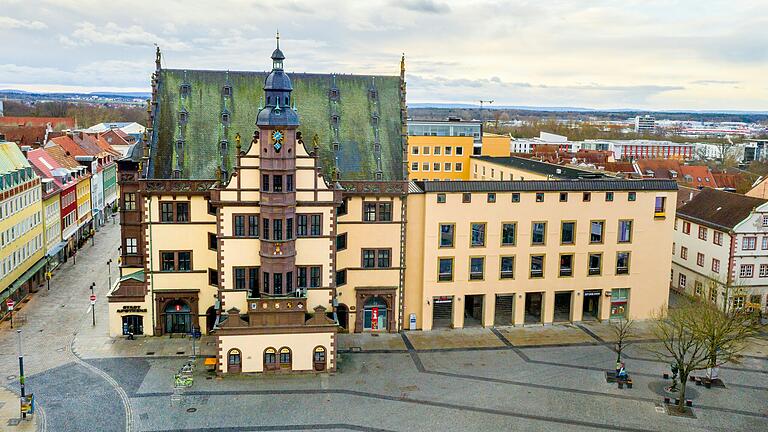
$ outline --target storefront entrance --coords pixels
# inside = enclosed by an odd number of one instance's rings
[[[535,293],[526,293],[525,302],[525,324],[538,324],[542,323],[542,309],[543,305],[541,292],[537,292]]]
[[[453,297],[443,296],[445,297],[433,297],[433,311],[432,319],[433,317],[432,328],[450,328],[452,325],[453,301]]]
[[[186,334],[191,332],[192,325],[191,314],[191,310],[188,304],[182,301],[175,301],[168,304],[165,308],[165,333],[182,333]]]
[[[343,303],[338,305],[336,309],[338,322],[339,325],[344,332],[348,331],[349,310],[347,306]]]
[[[554,302],[554,312],[553,321],[558,322],[568,322],[572,321],[571,312],[572,292],[568,291],[569,292],[556,292]]]
[[[373,296],[364,303],[363,320],[363,329],[366,331],[387,331],[387,304],[385,300],[378,296]]]
[[[498,294],[500,295],[496,295],[495,304],[494,326],[508,326],[514,324],[514,294],[504,295]]]
[[[138,315],[126,315],[122,317],[122,334],[125,335],[133,334],[134,335],[143,335],[143,317]]]
[[[587,321],[599,320],[599,308],[602,291],[600,290],[585,290],[583,293],[584,298],[583,305],[582,316],[582,320]]]
[[[233,349],[229,351],[227,358],[227,373],[240,373],[242,369],[241,362],[242,364],[242,356],[241,352],[237,349]]]
[[[483,322],[483,305],[484,295],[465,295],[464,314],[464,327],[475,327],[482,326]]]

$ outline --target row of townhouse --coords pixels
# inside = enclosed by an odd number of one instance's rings
[[[703,297],[725,309],[748,307],[768,313],[768,200],[746,196],[734,193],[705,188],[678,210],[675,225],[670,287],[675,290]]]

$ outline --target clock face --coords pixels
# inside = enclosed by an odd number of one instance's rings
[[[275,130],[272,134],[272,138],[274,142],[273,146],[278,153],[281,150],[284,137],[284,133],[280,130]]]

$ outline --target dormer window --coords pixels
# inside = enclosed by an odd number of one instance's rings
[[[182,123],[186,123],[188,119],[188,113],[185,109],[179,112],[179,122]]]
[[[339,99],[339,90],[334,88],[335,89],[330,89],[329,93],[329,97],[330,99],[335,101]]]
[[[372,99],[377,99],[378,94],[377,90],[372,88],[373,89],[369,89],[369,97]]]
[[[340,119],[338,115],[334,114],[331,118],[332,124],[334,127],[338,127]]]
[[[229,85],[225,85],[222,90],[223,96],[228,97],[232,96],[232,87]]]
[[[182,97],[186,97],[190,96],[191,92],[191,85],[189,84],[182,84],[180,87],[180,93]]]
[[[371,122],[372,120],[372,124],[374,127],[378,127],[379,119],[378,115],[374,114],[372,117]]]
[[[228,148],[228,142],[227,140],[224,140],[220,141],[220,146],[222,154],[226,153]]]
[[[225,111],[221,115],[221,122],[226,125],[228,125],[230,121],[230,117],[229,113]]]

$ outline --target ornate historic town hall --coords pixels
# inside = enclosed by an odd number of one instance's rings
[[[163,69],[158,51],[152,83],[147,144],[135,144],[119,165],[122,243],[120,279],[109,294],[111,336],[188,334],[196,329],[217,336],[219,373],[333,371],[336,367],[337,332],[390,332],[448,327],[539,324],[619,317],[645,318],[667,301],[676,187],[673,181],[616,179],[527,180],[510,168],[507,180],[452,181],[408,182],[408,154],[429,154],[429,150],[408,147],[404,58],[398,76],[323,74],[286,74],[278,39],[270,73]],[[459,150],[434,146],[432,153],[450,156]],[[474,172],[483,160],[472,158]]]

